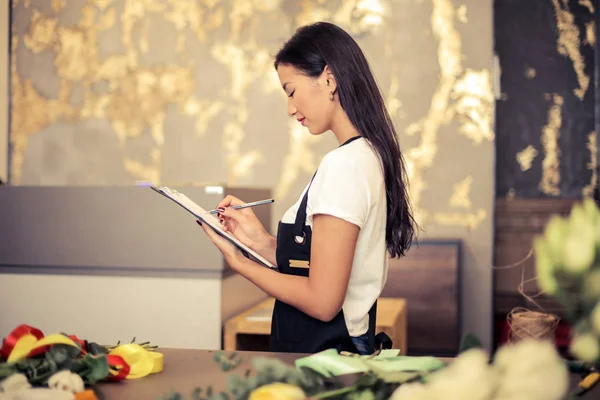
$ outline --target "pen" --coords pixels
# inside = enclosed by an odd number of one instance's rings
[[[267,200],[262,200],[243,204],[230,207],[229,208],[237,210],[250,207],[273,203],[275,199],[265,199]],[[220,212],[216,209],[209,211],[210,214],[216,214]]]

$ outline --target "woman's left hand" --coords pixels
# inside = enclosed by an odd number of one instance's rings
[[[237,247],[217,233],[209,226],[198,221],[197,222],[201,227],[213,243],[221,252],[232,269],[236,270],[239,263],[240,257],[244,257]]]

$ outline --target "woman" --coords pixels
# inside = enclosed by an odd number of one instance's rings
[[[218,206],[221,225],[245,244],[278,266],[279,273],[254,263],[239,253],[236,248],[208,227],[203,228],[234,270],[248,279],[276,300],[272,318],[271,351],[314,353],[329,348],[369,355],[375,350],[375,318],[376,302],[386,281],[388,256],[397,257],[404,255],[413,240],[415,224],[410,210],[405,170],[395,131],[365,57],[356,42],[344,31],[333,24],[321,22],[300,28],[276,55],[274,64],[283,89],[288,97],[288,114],[294,117],[315,136],[331,130],[341,145],[327,154],[297,202],[283,215],[276,237],[269,235],[250,208],[235,210],[227,207],[244,203],[229,195]]]

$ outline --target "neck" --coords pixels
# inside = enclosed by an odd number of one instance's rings
[[[354,126],[349,119],[346,113],[340,107],[334,118],[332,122],[331,130],[336,137],[340,145],[347,141],[349,139],[355,136],[359,136],[359,132]]]

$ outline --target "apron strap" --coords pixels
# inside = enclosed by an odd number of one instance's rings
[[[377,300],[375,302],[369,311],[369,319],[368,336],[370,348],[375,350],[392,349],[393,343],[390,337],[384,332],[379,332],[377,335],[376,332]]]
[[[308,197],[309,190],[312,183],[317,172],[317,170],[311,179],[311,180],[304,195],[300,204],[297,212],[293,230],[294,236],[302,238],[305,236],[304,229],[306,218],[306,213]],[[363,137],[359,135],[351,138],[339,146],[340,147],[350,143],[355,140]]]
[[[293,230],[294,236],[299,237],[304,237],[305,234],[304,231],[306,217],[307,211],[306,213],[307,208],[308,194],[312,183],[317,172],[316,171],[311,180],[303,197],[297,212]]]
[[[378,349],[376,337],[376,327],[377,305],[377,299],[372,306],[368,313],[369,317],[368,336],[369,344],[369,348],[376,350]]]

